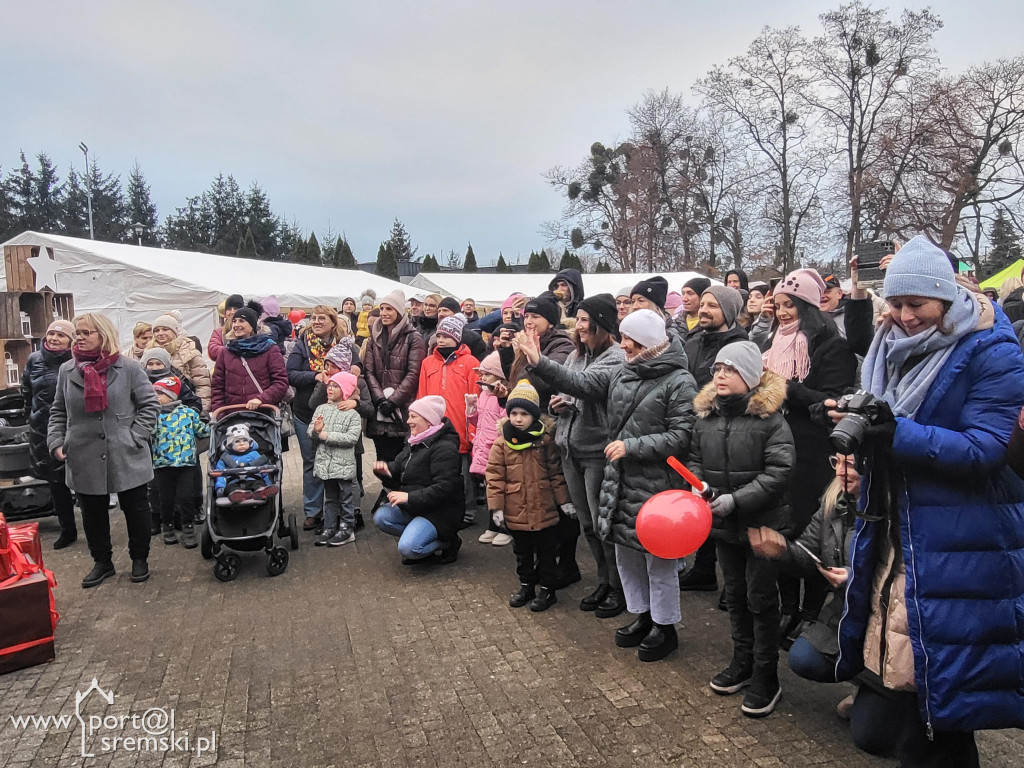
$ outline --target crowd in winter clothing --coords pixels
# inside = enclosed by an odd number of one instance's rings
[[[203,517],[199,448],[211,414],[222,408],[282,406],[289,415],[302,459],[303,526],[319,546],[340,547],[362,536],[363,437],[372,441],[382,492],[372,503],[372,524],[395,539],[402,562],[411,568],[456,563],[463,543],[459,531],[480,524],[479,546],[513,546],[511,607],[547,612],[582,575],[576,549],[582,533],[596,579],[578,607],[601,620],[632,614],[608,639],[648,663],[687,653],[687,637],[676,630],[688,604],[682,593],[716,591],[731,626],[731,660],[708,684],[720,696],[742,693],[740,711],[749,717],[768,717],[783,697],[777,668],[783,651],[796,674],[823,683],[854,682],[853,693],[838,703],[856,744],[870,753],[894,753],[907,765],[977,765],[974,730],[1024,725],[1024,351],[1011,314],[1024,304],[1011,284],[999,303],[957,276],[947,255],[919,236],[885,259],[884,300],[859,285],[854,260],[849,293],[836,276],[800,268],[767,284],[732,269],[721,283],[699,276],[678,287],[652,276],[613,294],[587,295],[581,273],[563,269],[540,296],[513,295],[492,311],[442,295],[362,294],[345,298],[339,310],[322,304],[294,329],[273,296],[256,302],[232,295],[221,306],[224,321],[205,345],[212,368],[173,310],[138,326],[121,355],[111,344],[109,322],[93,314],[54,323],[26,367],[23,383],[36,471],[52,483],[63,547],[77,538],[72,492],[78,496],[94,566],[82,586],[95,586],[114,573],[106,504],[116,493],[127,521],[133,580],[148,579],[149,535],[195,547],[195,522]],[[690,561],[655,555],[642,542],[637,523],[652,496],[673,489],[690,489],[710,505],[712,533]],[[281,478],[267,472],[266,447],[242,429],[228,436],[217,458],[217,469],[257,468],[216,480],[216,502],[228,505],[276,496]],[[692,489],[667,460],[680,460],[702,483]],[[855,418],[845,409],[855,389],[862,409]]]

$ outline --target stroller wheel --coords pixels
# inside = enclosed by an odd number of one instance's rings
[[[238,575],[240,567],[240,559],[237,554],[230,552],[218,557],[213,569],[215,577],[222,582],[226,582],[234,580]]]
[[[289,555],[288,551],[282,547],[275,547],[269,552],[266,567],[267,571],[270,576],[276,576],[284,573],[287,568],[289,560]]]
[[[293,551],[299,549],[299,531],[297,521],[295,514],[288,514],[288,531],[290,539],[291,548]]]
[[[200,538],[200,544],[201,554],[204,559],[212,559],[214,555],[213,550],[213,545],[214,545],[211,534],[208,527],[204,523]]]

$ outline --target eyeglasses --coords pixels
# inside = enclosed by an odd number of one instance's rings
[[[315,315],[311,317],[311,322],[327,322],[331,320],[330,316],[322,315]]]
[[[436,309],[439,305],[435,303],[430,303],[428,302],[423,305],[427,308],[432,308]]]
[[[92,330],[79,330],[75,329],[75,337],[88,337],[92,335],[98,334],[98,331]]]
[[[829,463],[833,470],[836,470],[840,464],[844,465],[848,469],[854,469],[856,465],[855,463],[855,459],[840,459],[834,455],[829,457]]]
[[[725,378],[731,378],[738,375],[738,371],[732,366],[722,363],[718,363],[713,365],[710,370],[713,377],[720,374]]]

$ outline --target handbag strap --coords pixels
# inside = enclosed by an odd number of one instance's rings
[[[258,393],[264,392],[262,387],[254,375],[245,358],[243,357],[239,357],[244,367],[250,378],[256,387]]]

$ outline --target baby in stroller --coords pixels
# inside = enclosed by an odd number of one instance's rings
[[[252,501],[263,501],[272,497],[279,493],[279,486],[271,482],[268,472],[248,473],[218,477],[215,486],[218,507]],[[216,464],[216,470],[224,470],[248,467],[266,467],[273,464],[270,458],[260,452],[258,444],[252,439],[247,424],[234,424],[229,427],[223,442],[222,452]]]

